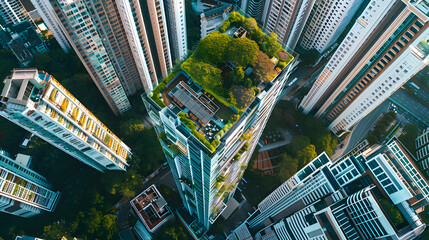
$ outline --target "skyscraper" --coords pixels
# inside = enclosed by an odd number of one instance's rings
[[[0,115],[5,118],[18,125],[68,154],[84,163],[100,171],[111,170],[126,170],[127,162],[127,158],[131,154],[131,150],[100,121],[60,84],[50,75],[44,72],[40,72],[36,69],[14,69],[11,76],[6,78],[5,85],[1,94],[0,105]]]
[[[267,31],[276,33],[278,40],[284,43],[288,48],[293,49],[295,48],[303,30],[314,4],[316,0],[266,0],[262,20],[264,27]]]
[[[268,57],[265,53],[261,52],[260,59],[265,59],[268,68],[263,71],[270,71],[275,77],[261,82],[261,78],[255,78],[251,73],[260,69],[254,70],[247,64],[228,61],[220,63],[221,68],[209,70],[219,72],[224,71],[228,72],[236,68],[246,69],[246,76],[255,81],[254,91],[249,88],[237,85],[231,89],[240,89],[239,95],[247,95],[247,103],[243,105],[237,105],[240,100],[235,90],[231,90],[230,96],[236,94],[238,100],[234,103],[227,102],[225,98],[218,95],[218,89],[200,81],[214,76],[197,72],[199,66],[204,66],[205,62],[192,56],[182,64],[182,71],[164,81],[148,95],[144,94],[142,97],[153,123],[185,207],[203,228],[208,229],[224,211],[227,203],[234,193],[235,189],[243,174],[247,164],[281,91],[285,85],[293,60],[292,54],[279,49],[285,64],[281,68],[277,59]],[[230,32],[230,36],[217,32],[213,32],[204,39],[214,36],[221,36],[232,41],[242,42],[234,39],[246,38],[246,32],[242,27]],[[249,44],[257,44],[248,38]]]
[[[168,21],[168,30],[170,38],[171,50],[172,50],[171,54],[173,58],[173,62],[182,60],[186,57],[188,48],[187,43],[186,15],[185,10],[185,0],[165,0],[166,6],[166,13]]]
[[[52,186],[47,182],[46,178],[35,172],[28,167],[31,161],[31,157],[23,154],[18,154],[15,160],[10,157],[10,154],[0,148],[0,212],[16,215],[16,216],[28,218],[39,214],[43,211],[53,212],[57,206],[61,193],[52,191]]]
[[[51,32],[63,51],[68,52],[70,51],[71,47],[71,46],[65,34],[61,28],[60,22],[58,21],[53,8],[49,1],[50,0],[31,0],[31,2],[39,14],[43,21]]]
[[[241,9],[246,12],[249,16],[258,20],[261,18],[263,11],[265,2],[267,2],[270,0],[242,0],[241,3]]]
[[[328,1],[318,0],[315,4],[302,34],[302,38],[299,44],[305,49],[315,49],[322,54],[336,39],[342,32],[350,21],[352,16],[358,8],[358,6],[364,1],[360,0],[343,1],[339,0],[326,0]]]
[[[165,77],[170,71],[173,66],[173,61],[171,53],[169,36],[168,31],[169,25],[167,20],[166,11],[163,0],[145,0],[140,2],[147,36],[149,43],[154,66],[155,72],[158,80]],[[172,21],[176,22],[180,16],[176,14],[172,19]],[[184,18],[182,22],[185,22]],[[175,11],[179,9],[174,9]]]
[[[309,91],[300,104],[300,108],[306,113],[314,113],[316,117],[323,118],[330,124],[328,128],[336,132],[349,129],[362,118],[387,98],[429,62],[428,54],[429,54],[427,41],[429,32],[427,23],[428,17],[424,2],[392,0],[377,1],[373,0],[368,5],[351,29]]]
[[[16,24],[22,21],[23,21],[27,20],[32,22],[32,20],[29,15],[28,13],[22,4],[19,0],[3,0],[1,1],[0,2],[0,25],[3,26],[10,24]]]
[[[140,22],[141,15],[135,13],[139,11],[130,7],[137,7],[135,2],[124,1],[90,2],[81,0],[79,1],[50,1],[53,7],[61,24],[63,31],[98,88],[114,113],[119,114],[129,110],[131,106],[128,100],[127,96],[135,93],[142,88],[146,90],[152,89],[153,84],[143,51],[142,42],[145,43],[136,27]]]
[[[260,203],[257,210],[241,225],[228,236],[228,240],[249,239],[261,240],[266,239],[371,239],[385,238],[390,239],[413,239],[420,235],[425,229],[425,224],[417,214],[421,208],[429,203],[429,192],[428,181],[422,174],[414,163],[414,159],[398,140],[392,139],[383,146],[375,145],[358,155],[344,158],[336,162],[332,162],[325,154],[321,154],[273,192]],[[335,188],[329,191],[316,181],[332,183]],[[320,178],[320,172],[325,173]]]

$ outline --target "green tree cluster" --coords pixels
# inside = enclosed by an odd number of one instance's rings
[[[218,31],[214,31],[208,35],[203,39],[201,41],[198,46],[197,51],[198,55],[205,61],[211,63],[217,64],[226,61],[228,57],[227,50],[229,44],[234,39],[226,34],[223,34]]]
[[[411,153],[415,155],[416,151],[415,140],[417,138],[419,131],[418,127],[412,124],[407,124],[409,125],[404,126],[402,130],[402,134],[398,138],[401,142]]]
[[[272,61],[271,61],[267,55],[262,52],[259,52],[256,63],[253,69],[252,73],[255,77],[256,80],[261,81],[267,82],[270,81],[276,76],[277,72],[274,70]]]
[[[227,48],[228,60],[237,64],[240,66],[245,67],[250,64],[255,64],[259,51],[258,45],[255,42],[248,38],[237,38],[232,41],[230,41],[230,43]]]
[[[373,131],[370,132],[367,137],[368,142],[372,145],[381,141],[385,138],[387,134],[388,134],[387,129],[389,126],[395,119],[397,115],[394,111],[388,111],[376,124]]]

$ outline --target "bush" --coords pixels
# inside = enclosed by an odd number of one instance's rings
[[[188,118],[184,112],[180,112],[178,115],[181,122],[187,126],[190,130],[195,130],[196,128],[196,123],[192,121],[192,120]]]
[[[228,29],[230,25],[230,21],[228,19],[224,21],[219,27],[219,32],[223,33]]]
[[[213,146],[208,142],[204,136],[195,129],[193,129],[192,132],[193,135],[203,144],[212,152],[214,152],[216,150],[214,146]]]

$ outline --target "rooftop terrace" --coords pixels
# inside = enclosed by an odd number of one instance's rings
[[[277,42],[275,34],[266,35],[253,18],[246,18],[237,12],[232,12],[230,16],[219,28],[220,31],[215,31],[211,33],[200,42],[195,51],[181,66],[181,71],[177,70],[173,72],[160,83],[150,94],[151,98],[162,108],[168,106],[192,132],[195,136],[213,152],[215,147],[219,144],[217,140],[230,129],[256,97],[293,59],[292,54],[284,50],[281,44]]]
[[[167,203],[160,193],[158,191],[154,185],[152,185],[145,190],[131,201],[131,205],[134,209],[139,217],[145,225],[150,232],[154,232],[158,226],[169,219],[172,215],[170,211],[167,207]]]

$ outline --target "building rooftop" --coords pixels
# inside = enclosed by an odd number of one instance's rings
[[[179,116],[181,121],[188,127],[197,138],[213,152],[220,138],[237,122],[239,118],[248,108],[252,108],[252,103],[265,88],[269,88],[276,77],[293,59],[292,53],[287,52],[272,36],[266,34],[257,25],[255,19],[248,19],[236,12],[232,12],[230,16],[219,28],[221,32],[217,31],[212,32],[200,42],[195,52],[181,66],[182,71],[176,71],[164,79],[150,94],[151,98],[162,108],[167,107],[175,114]]]
[[[145,190],[133,199],[132,199],[130,203],[140,219],[143,223],[149,232],[153,232],[161,225],[169,219],[172,215],[171,211],[168,208],[167,203],[154,185],[152,185]]]

